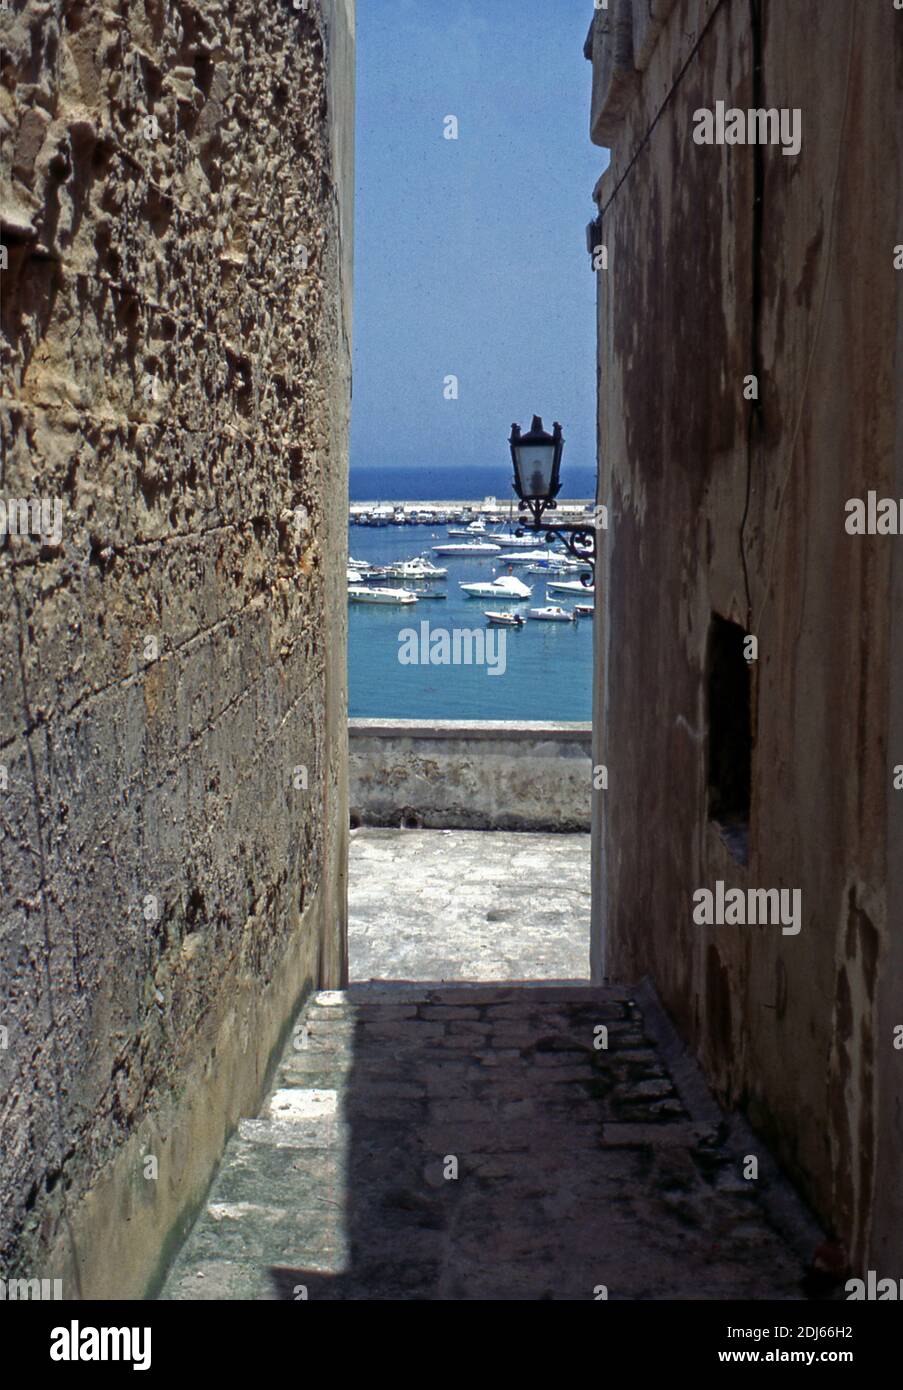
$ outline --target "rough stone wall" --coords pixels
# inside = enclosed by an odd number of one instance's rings
[[[202,1195],[229,1128],[255,1109],[292,1007],[311,984],[338,985],[344,976],[346,796],[344,547],[346,534],[353,81],[353,0],[206,0],[14,1],[0,16],[2,173],[2,498],[45,498],[63,503],[61,536],[0,535],[0,1044],[0,1272],[63,1277],[66,1296],[140,1296]]]
[[[903,498],[901,272],[894,269],[894,246],[903,240],[900,193],[903,15],[891,5],[853,5],[837,0],[686,0],[659,6],[663,22],[642,74],[623,72],[628,12],[649,9],[646,0],[612,0],[607,19],[594,25],[593,134],[612,147],[611,165],[596,190],[610,269],[599,273],[600,496],[613,513],[603,557],[604,637],[598,645],[596,762],[608,763],[611,789],[597,818],[595,965],[622,979],[650,972],[685,1036],[691,1038],[722,1097],[744,1107],[857,1265],[898,1276],[903,1220],[899,1156],[903,1142],[903,1072],[892,1029],[903,1021],[899,846],[902,791],[893,790],[893,767],[903,761],[899,655],[890,666],[892,620],[899,648],[900,536],[848,536],[844,504],[873,488],[880,497]],[[749,866],[737,863],[708,815],[707,641],[713,612],[756,635]],[[804,923],[798,937],[774,927],[696,926],[691,894],[720,880],[730,887],[801,889]],[[800,108],[803,148],[794,158],[774,146],[695,145],[692,113],[720,101],[734,107]],[[759,376],[759,401],[744,399],[744,377]]]

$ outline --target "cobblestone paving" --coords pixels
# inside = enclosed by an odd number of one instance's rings
[[[314,996],[299,1020],[262,1117],[242,1122],[195,1228],[176,1260],[162,1296],[171,1299],[593,1300],[605,1288],[610,1299],[791,1299],[803,1297],[801,1260],[771,1224],[760,1184],[743,1179],[742,1155],[727,1148],[723,1123],[692,1119],[628,989],[581,986],[492,985],[353,985],[346,994]]]

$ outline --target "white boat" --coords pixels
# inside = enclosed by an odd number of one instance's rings
[[[522,550],[536,547],[536,537],[531,534],[520,536],[511,533],[495,532],[490,534],[490,539],[503,546]]]
[[[385,571],[387,577],[398,578],[408,580],[433,580],[447,577],[447,569],[434,566],[428,558],[420,556],[413,559],[388,566]]]
[[[522,600],[529,599],[532,595],[532,589],[514,576],[501,576],[493,581],[460,583],[459,587],[469,596],[477,598],[503,598],[511,600]]]
[[[346,570],[346,578],[349,585],[358,585],[363,583],[363,575],[358,571],[350,567]]]
[[[588,616],[592,617],[594,614],[594,604],[588,604],[584,605],[580,604],[576,604],[574,610],[578,616]]]
[[[580,580],[575,581],[553,582],[549,581],[547,585],[548,590],[552,592],[585,596],[594,597],[594,585],[584,586]]]
[[[542,561],[550,561],[553,557],[548,549],[543,550],[524,550],[500,555],[499,559],[501,563],[529,565]]]
[[[531,619],[540,621],[557,622],[575,622],[575,613],[558,606],[546,606],[548,607],[529,609],[527,616]]]
[[[371,587],[361,585],[349,588],[348,597],[350,601],[372,604],[412,604],[418,602],[417,595],[403,588],[393,588]]]
[[[353,558],[349,558],[347,563],[350,570],[363,571],[372,567],[369,562],[360,561]]]
[[[501,547],[487,542],[462,542],[454,544],[436,546],[432,547],[433,552],[439,555],[463,557],[481,555],[487,556],[489,555],[498,556]]]
[[[525,618],[521,615],[509,612],[495,611],[486,611],[484,615],[488,621],[490,626],[511,627],[520,627],[525,625]]]
[[[486,522],[481,518],[479,518],[463,529],[452,527],[447,528],[449,537],[463,537],[478,538],[486,535],[487,531]]]

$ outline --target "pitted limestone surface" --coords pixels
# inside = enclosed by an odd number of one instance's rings
[[[168,1277],[164,1299],[269,1299],[564,1300],[621,1299],[802,1298],[800,1261],[770,1225],[757,1183],[744,1179],[742,1156],[726,1147],[721,1124],[693,1121],[628,989],[494,984],[463,985],[354,984],[346,993],[315,996],[299,1018],[262,1117],[244,1122],[230,1144],[208,1201]]]

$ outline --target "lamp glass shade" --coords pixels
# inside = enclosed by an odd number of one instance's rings
[[[515,466],[517,471],[520,495],[525,499],[551,498],[554,494],[556,480],[554,474],[557,450],[554,442],[544,443],[532,443],[527,441],[514,445]]]

